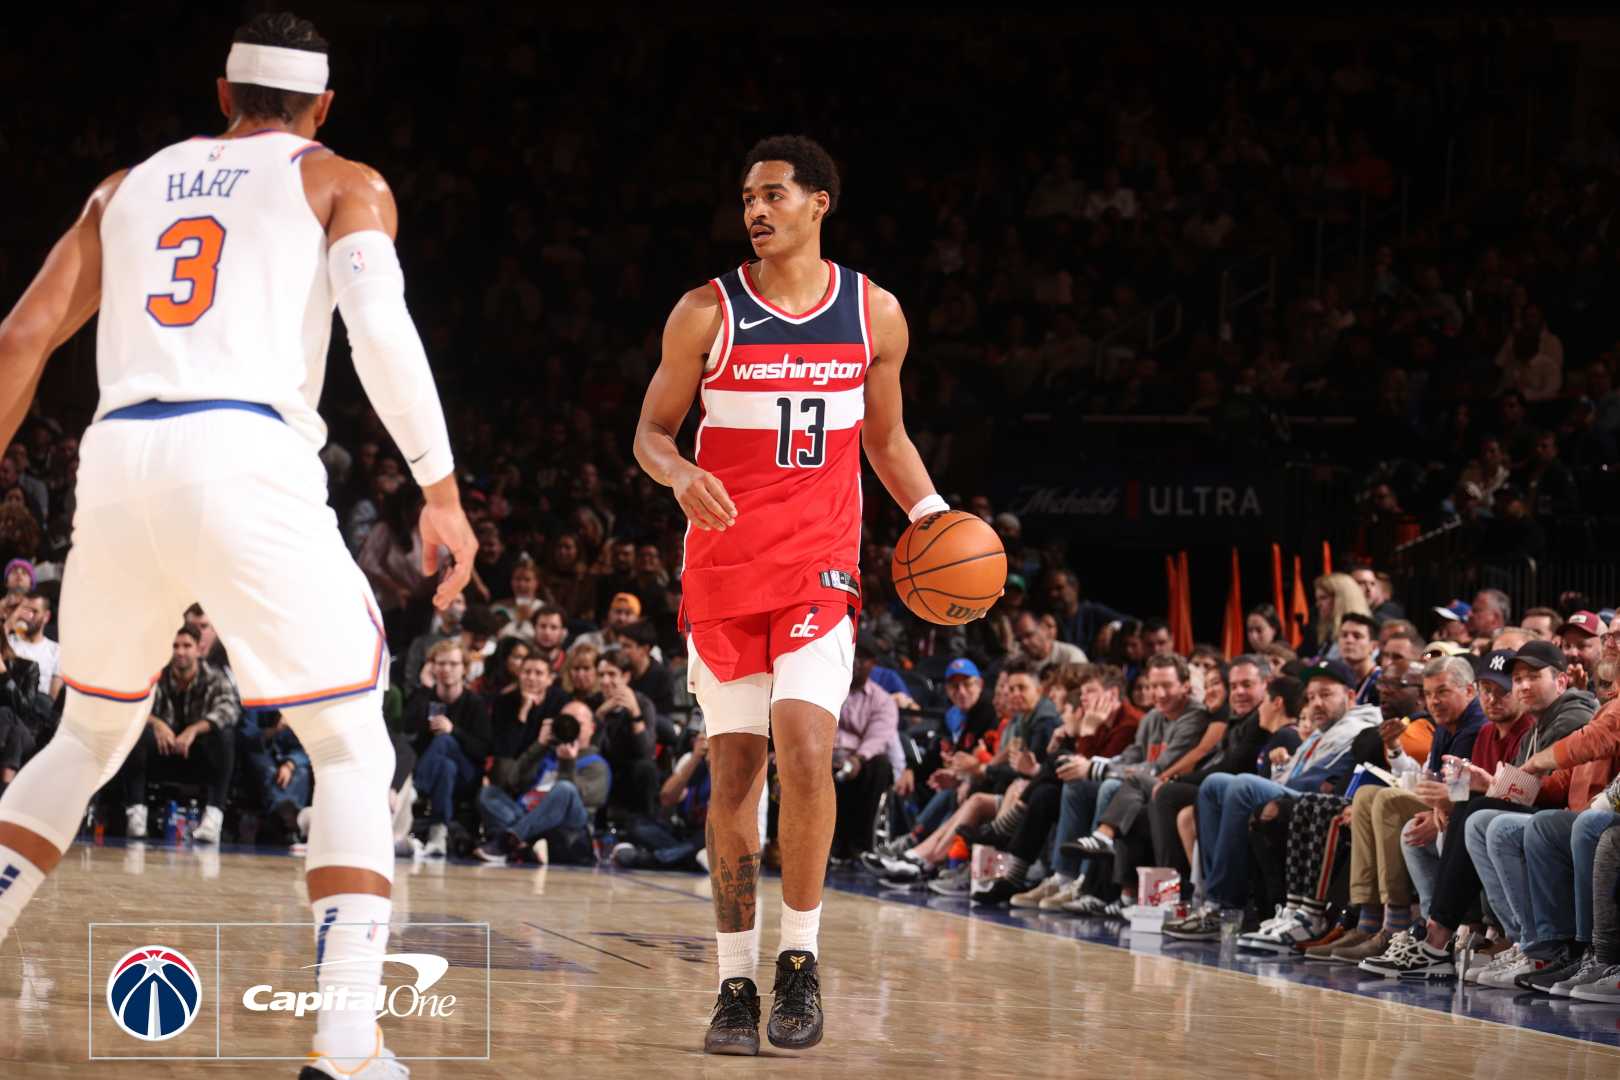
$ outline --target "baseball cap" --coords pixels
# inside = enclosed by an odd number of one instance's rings
[[[639,597],[632,593],[623,592],[613,595],[610,604],[610,608],[622,606],[629,607],[637,616],[641,616],[642,606]]]
[[[1461,645],[1455,642],[1440,640],[1430,642],[1423,647],[1422,654],[1425,659],[1432,659],[1462,655],[1468,651]],[[1502,650],[1507,653],[1512,650]]]
[[[1591,635],[1599,635],[1605,632],[1606,628],[1603,619],[1596,613],[1583,610],[1572,614],[1561,626],[1559,632],[1563,633],[1572,627]]]
[[[1511,663],[1525,663],[1537,669],[1551,667],[1560,672],[1567,671],[1568,661],[1562,649],[1550,641],[1532,640],[1521,647],[1513,655]]]
[[[1010,589],[1016,589],[1027,593],[1028,590],[1025,578],[1021,575],[1016,573],[1012,573],[1007,575],[1005,583],[1005,588]]]
[[[1465,621],[1471,613],[1471,605],[1459,599],[1454,599],[1450,604],[1444,607],[1436,607],[1432,610],[1442,618],[1452,621]]]
[[[1301,675],[1301,681],[1308,684],[1311,680],[1319,678],[1328,678],[1353,689],[1359,685],[1359,681],[1345,664],[1336,660],[1324,660],[1307,667]]]
[[[1512,690],[1511,667],[1515,657],[1514,650],[1496,650],[1481,658],[1476,665],[1476,679],[1489,682],[1503,690]]]
[[[979,669],[973,661],[965,657],[954,659],[945,670],[945,679],[958,677],[980,678],[981,674]]]

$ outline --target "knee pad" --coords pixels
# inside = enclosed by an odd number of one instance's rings
[[[288,720],[310,759],[315,780],[312,816],[305,868],[351,867],[373,871],[392,881],[394,864],[393,815],[388,799],[395,763],[394,748],[381,714],[381,693],[370,693],[319,707],[290,710]]]

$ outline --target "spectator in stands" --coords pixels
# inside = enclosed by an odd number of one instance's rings
[[[1523,310],[1518,324],[1502,346],[1496,357],[1496,366],[1502,370],[1501,390],[1517,390],[1526,402],[1540,402],[1554,399],[1562,388],[1564,368],[1564,352],[1561,340],[1547,328],[1540,305],[1530,302]]]
[[[660,811],[656,818],[634,818],[626,827],[627,840],[617,845],[609,855],[615,864],[628,869],[698,869],[708,873],[705,830],[711,787],[707,762],[708,738],[700,729],[694,733],[690,749],[680,758],[671,774],[661,786],[659,799]]]
[[[515,692],[496,697],[491,708],[491,753],[494,759],[491,771],[492,776],[507,762],[513,761],[538,739],[545,739],[542,729],[545,722],[558,716],[570,699],[554,677],[549,664],[541,656],[529,655],[521,664]]]
[[[1557,634],[1569,664],[1568,669],[1572,685],[1580,689],[1587,689],[1587,682],[1596,671],[1602,656],[1602,636],[1608,630],[1602,618],[1593,611],[1577,611],[1564,621]]]
[[[14,750],[24,761],[54,735],[54,722],[50,699],[38,692],[39,670],[35,662],[21,658],[14,652],[9,637],[0,634],[0,714],[8,710],[28,736],[26,741],[19,736],[12,736]]]
[[[502,617],[485,605],[471,605],[462,617],[460,642],[466,666],[466,677],[468,685],[483,685],[486,666],[493,657],[497,648],[497,640],[504,623]]]
[[[865,634],[856,643],[851,690],[839,714],[833,753],[837,815],[831,858],[843,861],[853,860],[870,849],[877,806],[882,795],[889,788],[898,773],[888,753],[892,744],[898,751],[898,709],[892,696],[870,680],[870,672],[877,662],[877,643]]]
[[[1019,655],[1031,662],[1037,678],[1053,665],[1086,662],[1086,655],[1078,646],[1059,640],[1056,620],[1050,615],[1037,616],[1025,610],[1014,623],[1014,634],[1019,650]]]
[[[293,843],[299,836],[298,813],[310,805],[313,779],[310,761],[296,735],[279,711],[250,710],[244,712],[239,726],[240,752],[258,785],[259,802],[257,809],[267,820],[275,824],[282,842]]]
[[[1381,626],[1388,621],[1406,619],[1404,608],[1392,599],[1393,582],[1389,574],[1369,567],[1360,567],[1352,571],[1351,577],[1361,589],[1372,617]]]
[[[119,772],[125,798],[127,835],[134,840],[147,836],[147,783],[150,772],[162,779],[204,787],[207,807],[192,839],[207,844],[219,842],[235,756],[236,726],[242,714],[236,691],[224,674],[199,658],[197,630],[183,624],[173,638],[171,661],[160,674],[154,688],[151,714]]]
[[[1546,607],[1533,607],[1526,610],[1521,620],[1520,627],[1530,633],[1534,639],[1551,640],[1564,620],[1556,610]]]
[[[985,739],[995,733],[999,719],[979,669],[973,661],[964,657],[951,661],[945,672],[945,694],[950,703],[941,722],[925,720],[906,732],[904,737],[922,748],[916,767],[902,771],[900,779],[905,787],[916,790],[920,778],[930,793],[910,832],[896,838],[877,854],[881,856],[898,856],[931,834],[957,809],[959,797],[965,790],[962,773],[968,768],[990,760],[994,751],[986,746]],[[873,870],[881,871],[881,865],[872,865]]]
[[[1531,458],[1515,476],[1515,484],[1526,494],[1532,514],[1544,518],[1557,518],[1577,513],[1580,508],[1580,492],[1574,473],[1560,458],[1557,438],[1553,433],[1544,431],[1535,436]]]
[[[1377,681],[1380,673],[1374,643],[1377,633],[1377,624],[1371,616],[1351,612],[1345,614],[1340,621],[1338,640],[1340,659],[1357,679],[1355,705],[1378,705]]]
[[[471,686],[493,704],[497,699],[517,692],[519,675],[523,661],[531,654],[528,642],[519,637],[503,637],[498,640],[490,661],[486,666],[483,677]]]
[[[636,572],[637,547],[633,539],[617,538],[610,541],[607,546],[609,562],[607,570],[596,578],[595,610],[599,615],[609,610],[614,596],[620,593],[636,594],[645,607],[647,598],[640,596]]]
[[[542,573],[542,585],[551,602],[562,608],[572,620],[592,621],[595,617],[595,579],[577,533],[565,531],[554,540],[548,565]]]
[[[463,596],[458,595],[452,599],[446,608],[433,616],[428,630],[412,640],[406,653],[402,675],[403,685],[409,689],[425,684],[424,669],[430,649],[440,641],[448,639],[460,640],[462,629],[462,620],[467,610],[467,604]]]
[[[1340,624],[1345,615],[1353,613],[1370,617],[1365,595],[1349,575],[1338,573],[1319,576],[1314,583],[1315,609],[1315,623],[1306,637],[1316,643],[1315,651],[1318,658],[1338,660],[1339,656],[1338,639]]]
[[[603,703],[597,667],[602,652],[590,643],[577,643],[568,650],[562,678],[563,686],[573,699],[583,702],[594,710]]]
[[[1467,629],[1476,637],[1489,637],[1503,628],[1511,625],[1511,602],[1505,593],[1496,589],[1483,589],[1477,593],[1466,617]]]
[[[643,620],[643,608],[639,597],[633,593],[619,593],[612,596],[605,624],[598,630],[582,634],[575,639],[575,643],[588,643],[603,651],[617,647],[622,643],[621,632],[632,624]]]
[[[632,666],[628,658],[617,649],[601,654],[597,662],[597,680],[603,697],[594,714],[599,735],[598,745],[610,765],[614,779],[611,804],[630,816],[651,816],[655,813],[659,788],[657,769],[653,759],[657,732],[657,712],[650,698],[631,689]]]
[[[1168,622],[1161,618],[1151,618],[1142,623],[1142,638],[1145,649],[1145,658],[1155,656],[1166,656],[1175,654],[1174,640]],[[1132,663],[1140,663],[1139,659]]]
[[[1127,617],[1107,605],[1091,600],[1082,600],[1078,575],[1066,568],[1058,568],[1048,573],[1046,585],[1048,609],[1056,621],[1058,641],[1078,647],[1082,651],[1091,645],[1102,626],[1112,621],[1121,620]]]
[[[59,698],[63,685],[61,676],[58,644],[44,635],[51,616],[51,606],[48,597],[36,590],[29,593],[17,607],[8,630],[12,649],[17,656],[33,661],[38,667],[39,684],[36,690],[54,701]]]
[[[1204,780],[1199,789],[1197,820],[1206,904],[1191,916],[1165,928],[1167,935],[1207,938],[1212,925],[1218,934],[1221,908],[1243,908],[1248,895],[1249,817],[1266,803],[1308,792],[1343,790],[1356,764],[1382,758],[1382,744],[1377,730],[1382,717],[1375,706],[1354,706],[1356,678],[1341,662],[1320,661],[1304,672],[1306,703],[1314,731],[1301,744],[1281,782],[1252,775],[1214,775]]]
[[[448,851],[448,827],[455,814],[458,800],[476,790],[491,748],[491,730],[488,706],[481,696],[469,689],[463,648],[459,640],[449,639],[436,643],[429,651],[426,672],[433,686],[418,686],[405,703],[404,730],[419,758],[413,776],[416,789],[431,800],[430,827],[423,854],[444,857]]]
[[[595,859],[589,826],[591,815],[607,801],[613,776],[605,758],[593,748],[594,718],[584,705],[574,702],[568,705],[515,761],[501,782],[489,782],[479,790],[478,807],[488,841],[475,850],[480,860],[501,865],[510,860],[548,862],[563,864],[591,864]]]
[[[669,669],[662,663],[654,660],[653,655],[657,648],[657,635],[652,625],[646,619],[623,626],[618,633],[619,647],[630,663],[631,688],[652,702],[658,717],[668,719],[674,710],[673,683]]]
[[[1469,624],[1472,614],[1472,606],[1462,600],[1453,600],[1449,605],[1432,609],[1437,618],[1434,638],[1439,641],[1465,646],[1470,642],[1472,637]]]
[[[520,555],[514,564],[510,578],[511,594],[492,604],[490,609],[504,618],[505,624],[500,632],[503,635],[513,635],[523,638],[531,638],[533,634],[533,617],[546,602],[540,593],[540,573],[536,562],[526,555]]]
[[[4,576],[5,593],[20,596],[33,592],[37,584],[36,573],[33,563],[23,558],[14,558],[6,566]]]
[[[1282,629],[1278,614],[1273,604],[1260,604],[1251,609],[1246,616],[1245,625],[1245,636],[1248,649],[1252,653],[1258,653],[1282,638]]]
[[[566,653],[564,646],[567,634],[565,613],[555,605],[547,604],[537,610],[533,618],[534,635],[533,642],[534,653],[547,661],[553,671],[560,678],[565,666]]]

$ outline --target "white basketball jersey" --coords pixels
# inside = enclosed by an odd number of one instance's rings
[[[305,196],[299,160],[320,145],[286,132],[268,131],[233,139],[201,137],[170,146],[131,169],[107,205],[100,228],[103,251],[102,286],[98,333],[99,419],[109,411],[147,401],[241,400],[270,406],[318,449],[325,444],[325,426],[317,412],[334,309],[327,274],[327,239]]]

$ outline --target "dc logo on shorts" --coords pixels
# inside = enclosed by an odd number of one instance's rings
[[[108,1007],[118,1027],[131,1036],[146,1041],[163,1041],[176,1037],[187,1029],[197,1017],[201,1000],[201,980],[195,968],[183,954],[167,946],[153,945],[134,949],[118,961],[109,977],[107,989]]]

